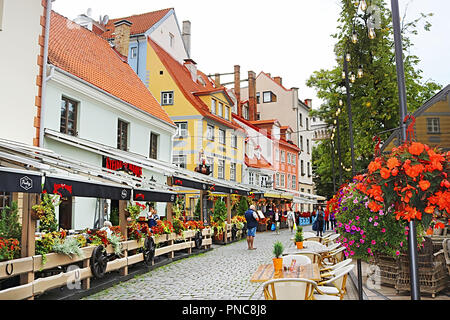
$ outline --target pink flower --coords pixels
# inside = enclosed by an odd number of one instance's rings
[[[356,253],[353,251],[351,251],[350,254],[352,256]]]
[[[362,238],[365,239],[366,237],[366,235],[362,235]]]
[[[371,242],[372,245],[375,245],[376,243],[375,239],[374,241],[373,239]]]
[[[360,218],[361,217],[357,216],[356,215],[355,220],[359,220]]]
[[[381,230],[382,233],[385,233],[386,231],[385,227],[384,229],[383,227]]]
[[[374,224],[375,227],[379,225],[378,224],[376,221]]]
[[[396,252],[397,257],[400,253],[399,251],[396,251]]]
[[[365,241],[366,240],[360,239],[360,242],[362,245]]]
[[[369,222],[373,222],[371,221],[373,220],[371,216],[368,220]]]
[[[375,216],[374,219],[377,220],[378,220],[378,216]]]
[[[405,235],[408,235],[408,231],[407,232],[406,230]]]
[[[400,246],[403,247],[403,242],[400,242]]]

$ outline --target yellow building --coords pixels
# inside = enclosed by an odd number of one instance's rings
[[[448,85],[412,114],[415,119],[414,128],[414,136],[416,141],[429,145],[431,147],[438,147],[445,151],[450,151],[450,85]],[[400,131],[398,130],[385,141],[383,148],[383,152],[389,152],[396,146],[398,145]]]

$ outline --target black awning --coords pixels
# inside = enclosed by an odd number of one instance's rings
[[[42,193],[42,184],[41,186],[42,178],[40,175],[35,175],[27,173],[12,172],[8,171],[2,171],[0,168],[0,192],[12,192],[35,193]]]
[[[176,186],[180,186],[193,189],[202,190],[206,191],[209,190],[209,186],[210,186],[208,183],[191,180],[174,176],[173,179],[173,185]]]
[[[46,177],[44,185],[44,191],[50,194],[58,194],[64,197],[78,196],[83,197],[98,198],[116,200],[131,200],[131,188],[110,186],[102,184],[87,182],[83,182],[79,181],[53,177]]]
[[[245,190],[239,189],[235,189],[231,188],[230,191],[231,194],[235,194],[244,196],[248,196],[250,193],[250,192]]]
[[[231,188],[218,185],[212,184],[214,185],[210,185],[209,190],[209,191],[214,192],[216,192],[230,194],[230,189]]]
[[[135,189],[134,192],[134,201],[139,201],[160,202],[175,202],[176,198],[176,194],[175,193],[165,192],[146,190],[139,190]]]

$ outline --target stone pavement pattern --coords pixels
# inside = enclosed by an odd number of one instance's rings
[[[190,299],[195,300],[255,300],[264,299],[261,283],[251,283],[250,278],[260,264],[272,263],[273,255],[272,251],[274,242],[278,240],[282,242],[285,247],[291,245],[293,234],[287,229],[282,229],[278,235],[270,231],[257,233],[254,244],[257,249],[252,251],[247,250],[247,243],[245,239],[225,246],[213,245],[213,250],[205,253],[176,261],[124,282],[85,298],[89,300],[147,300],[151,299],[168,300]],[[305,232],[309,227],[304,227]]]

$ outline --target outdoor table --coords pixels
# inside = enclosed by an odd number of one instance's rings
[[[294,271],[284,270],[275,272],[274,268],[273,263],[267,264],[260,265],[255,273],[251,276],[250,282],[258,283],[259,282],[265,282],[269,280],[275,279],[288,278],[302,278],[317,281],[321,280],[320,272],[318,264],[309,264],[295,267]]]
[[[283,255],[294,254],[296,254],[306,252],[313,252],[317,253],[322,254],[329,252],[328,248],[327,247],[321,248],[317,246],[304,246],[303,249],[297,249],[296,245],[291,247],[287,248],[283,251]]]

